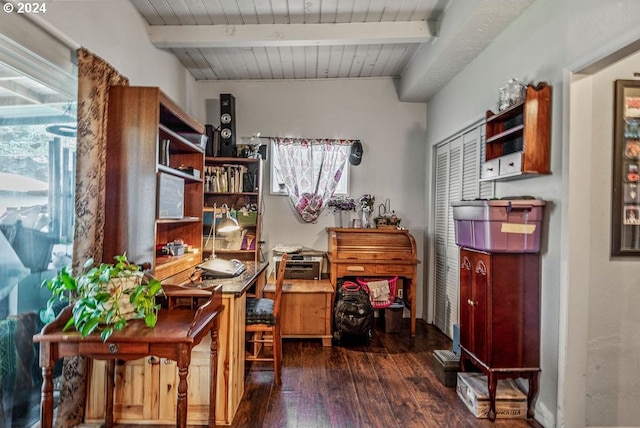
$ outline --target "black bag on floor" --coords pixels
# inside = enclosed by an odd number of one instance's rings
[[[363,340],[368,342],[372,337],[372,333],[374,317],[374,312],[368,294],[359,284],[349,281],[345,281],[342,285],[338,284],[334,308],[334,329],[333,336],[337,343],[347,339],[354,340]]]

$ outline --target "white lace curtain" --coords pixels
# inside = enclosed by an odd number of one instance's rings
[[[273,146],[277,152],[277,162],[275,168],[286,188],[290,202],[296,211],[305,222],[315,222],[326,206],[328,201],[332,196],[341,177],[350,154],[351,146],[356,140],[320,139],[271,138]]]

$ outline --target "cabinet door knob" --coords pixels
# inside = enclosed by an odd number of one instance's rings
[[[508,166],[513,167],[514,166],[514,162],[510,162],[508,165]]]
[[[148,359],[148,363],[152,365],[156,365],[160,363],[159,359],[153,356],[152,356]]]

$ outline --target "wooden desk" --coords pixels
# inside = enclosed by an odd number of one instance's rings
[[[197,306],[200,301],[207,298],[210,294],[212,289],[218,285],[222,286],[222,301],[225,311],[220,318],[218,370],[216,406],[216,424],[221,425],[231,425],[243,396],[245,384],[245,336],[246,296],[248,291],[262,289],[266,282],[266,270],[268,263],[245,262],[247,269],[236,278],[208,280],[180,286],[164,286],[165,292],[169,300],[169,306],[191,302],[190,304]],[[190,424],[198,424],[198,420],[190,420]]]
[[[334,290],[329,279],[313,280],[285,279],[281,304],[281,332],[282,338],[321,338],[323,346],[332,346],[332,310]],[[271,275],[263,291],[265,296],[272,298],[275,292],[275,277]]]
[[[179,285],[162,284],[171,307],[184,304],[196,308],[210,297],[212,291],[217,285],[222,286],[222,304],[225,309],[219,318],[217,374],[215,405],[216,425],[231,425],[244,392],[244,368],[246,293],[254,288],[263,287],[266,282],[267,263],[244,262],[247,268],[239,277],[198,282],[186,282]],[[166,361],[155,358],[132,361],[116,367],[115,413],[120,423],[131,423],[160,425],[173,424],[172,406],[163,406],[148,395],[159,389],[162,398],[176,389],[173,381],[175,369]],[[190,394],[188,417],[188,425],[207,425],[209,414],[210,365],[208,344],[206,338],[192,350],[190,372],[188,377]],[[104,381],[103,371],[96,363],[103,363],[99,361],[94,363],[88,393],[85,417],[86,422],[97,422],[104,419],[104,398],[101,385]],[[146,379],[151,371],[159,371],[159,379],[149,388],[141,388],[139,379]]]
[[[105,415],[105,426],[109,428],[114,424],[113,408],[114,376],[115,360],[133,360],[152,355],[177,361],[179,380],[177,392],[176,426],[180,428],[187,428],[187,375],[189,370],[191,351],[208,333],[211,337],[210,354],[210,365],[214,368],[210,373],[210,409],[208,427],[215,427],[215,410],[214,401],[216,396],[217,338],[219,315],[223,309],[220,289],[212,293],[207,303],[195,311],[190,309],[160,310],[155,328],[147,328],[142,320],[132,320],[124,330],[115,332],[107,342],[103,343],[99,334],[93,334],[84,338],[76,331],[63,331],[62,329],[72,314],[72,306],[67,307],[56,320],[44,327],[41,333],[34,336],[33,340],[40,343],[40,362],[43,378],[41,406],[41,427],[51,428],[53,424],[53,386],[52,375],[54,365],[59,358],[77,355],[82,355],[93,359],[108,360],[107,371]]]
[[[364,277],[397,276],[402,278],[403,300],[410,309],[411,317],[411,325],[410,332],[411,336],[415,336],[416,330],[416,296],[417,268],[418,263],[416,245],[413,237],[407,230],[387,229],[343,228],[328,228],[328,257],[331,282],[335,287],[338,278],[349,277]]]

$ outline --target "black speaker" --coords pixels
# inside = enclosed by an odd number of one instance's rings
[[[235,132],[236,128],[235,123],[235,97],[231,94],[220,94],[220,156],[225,157],[236,157],[236,136]]]

